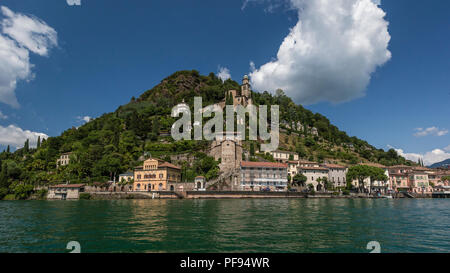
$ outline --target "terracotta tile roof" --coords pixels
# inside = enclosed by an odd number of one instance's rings
[[[80,188],[85,186],[85,184],[58,184],[60,185],[55,185],[49,187],[51,188]]]
[[[175,165],[168,162],[164,162],[160,164],[159,163],[159,167],[166,167],[170,168],[177,169],[181,170],[181,167]]]
[[[326,165],[323,165],[323,167],[328,168],[345,169],[347,168],[344,166],[343,166],[336,164],[324,164]]]
[[[301,169],[306,170],[318,170],[325,171],[329,171],[329,169],[328,168],[320,167],[306,167],[300,166],[302,167],[298,167]]]
[[[406,177],[410,174],[408,173],[389,173],[390,176],[404,176]]]
[[[241,167],[254,167],[273,168],[287,168],[288,166],[288,165],[284,163],[266,162],[254,162],[244,161],[242,162],[241,163]]]
[[[298,161],[288,161],[289,164],[298,164]]]
[[[418,171],[427,171],[431,170],[431,169],[424,167],[413,167],[413,170]]]

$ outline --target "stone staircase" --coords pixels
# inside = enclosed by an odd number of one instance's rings
[[[206,183],[206,188],[209,190],[214,190],[212,189],[219,190],[231,190],[232,187],[231,182],[233,178],[235,175],[239,175],[239,171],[235,170],[231,170],[220,174],[218,178],[211,180]]]

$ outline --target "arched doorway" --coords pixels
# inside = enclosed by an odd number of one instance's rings
[[[172,184],[170,187],[170,191],[174,191],[174,186]]]
[[[163,184],[161,183],[159,183],[158,188],[159,192],[160,191],[162,190]]]
[[[201,182],[197,182],[197,189],[201,189],[202,187],[202,183]]]

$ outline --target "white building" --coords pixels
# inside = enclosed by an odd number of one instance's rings
[[[252,162],[242,161],[241,164],[241,181],[240,185],[242,190],[246,190],[251,191],[255,190],[257,191],[265,189],[269,189],[273,191],[285,191],[287,188],[287,164],[280,163],[264,162]]]
[[[298,161],[299,159],[299,157],[297,153],[287,151],[283,151],[277,150],[278,151],[274,151],[270,152],[270,153],[277,162],[281,162],[285,163],[291,160],[292,161]]]
[[[299,173],[301,173],[307,177],[306,186],[312,185],[315,191],[322,191],[324,186],[322,181],[320,184],[318,180],[326,178],[327,180],[328,178],[328,174],[329,170],[326,168],[318,166],[300,166],[299,169]]]
[[[335,164],[326,164],[321,167],[327,168],[329,170],[328,175],[328,180],[333,183],[333,184],[335,188],[339,188],[346,187],[346,181],[347,167]]]

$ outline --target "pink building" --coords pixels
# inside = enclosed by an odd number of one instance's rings
[[[389,174],[390,184],[393,190],[397,192],[404,191],[408,191],[410,190],[409,177],[409,173],[411,172],[412,168],[411,166],[401,165],[397,165],[395,166],[389,167]]]

